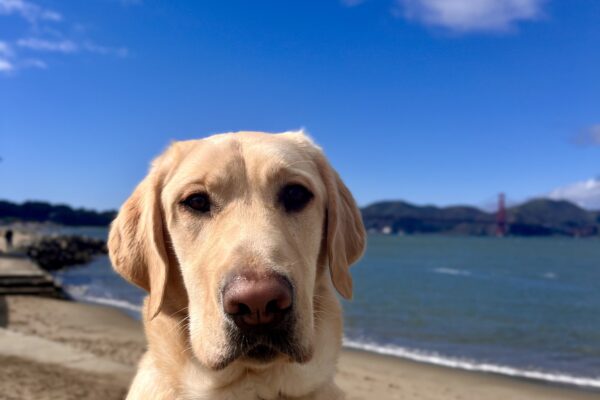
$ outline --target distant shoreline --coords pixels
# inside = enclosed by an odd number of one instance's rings
[[[460,206],[438,207],[429,205],[421,206],[401,201],[382,201],[373,203],[361,209],[364,223],[368,231],[387,234],[438,234],[468,236],[566,236],[579,237],[600,236],[600,211],[589,211],[567,201],[544,199],[533,199],[522,204],[506,208],[501,230],[497,213],[484,211],[473,206]],[[29,223],[49,223],[75,227],[89,226],[108,227],[117,214],[117,210],[98,211],[82,208],[73,208],[67,205],[35,201],[20,203],[0,200],[0,226],[16,222]]]
[[[386,234],[423,234],[432,233],[463,236],[553,236],[592,237],[600,235],[600,211],[591,211],[585,210],[570,202],[545,199],[533,199],[517,206],[509,207],[500,214],[493,212],[486,212],[474,207],[466,206],[439,207],[431,206],[419,206],[401,201],[390,201],[374,203],[362,209],[363,220],[368,231]]]

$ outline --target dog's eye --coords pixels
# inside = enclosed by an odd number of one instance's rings
[[[189,196],[181,203],[188,207],[199,212],[205,213],[209,212],[211,207],[210,200],[208,195],[204,193],[197,193]]]
[[[294,212],[302,210],[309,202],[312,199],[313,195],[307,188],[299,184],[291,184],[284,187],[281,191],[279,195],[279,201],[284,207],[287,212]]]

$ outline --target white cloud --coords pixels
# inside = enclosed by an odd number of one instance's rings
[[[33,50],[40,51],[52,52],[67,53],[73,53],[78,51],[78,46],[73,42],[69,40],[62,40],[58,41],[48,40],[36,38],[27,38],[23,39],[19,39],[16,44],[21,47],[26,48]]]
[[[559,200],[568,200],[584,208],[595,210],[600,210],[600,178],[590,179],[586,181],[579,182],[555,189],[548,196],[549,198]]]
[[[584,130],[578,135],[574,139],[575,144],[583,146],[600,146],[600,124],[596,124],[591,126]]]
[[[88,39],[83,25],[70,21],[71,33],[76,32],[76,36],[68,33],[63,17],[59,12],[40,6],[37,2],[26,0],[0,0],[0,17],[7,17],[20,18],[28,21],[24,28],[22,24],[17,25],[19,30],[12,33],[15,37],[22,37],[14,41],[4,41],[0,36],[0,71],[7,75],[8,71],[12,72],[24,68],[48,68],[41,53],[56,53],[64,55],[69,55],[86,52],[96,54],[100,56],[127,57],[130,51],[125,47],[113,47],[97,44]],[[142,0],[120,0],[125,3],[132,4],[139,4]]]
[[[49,40],[37,38],[25,38],[17,40],[17,45],[23,48],[43,52],[74,53],[84,51],[101,55],[110,55],[118,57],[127,57],[129,54],[129,50],[125,47],[112,47],[99,45],[89,41],[79,44],[69,40]]]
[[[49,21],[62,21],[62,15],[55,11],[43,8],[35,4],[22,0],[0,0],[0,15],[19,15],[31,23],[35,23],[40,20]]]
[[[9,44],[3,41],[0,41],[0,73],[5,74],[13,71],[16,68],[10,60],[13,54],[13,52]]]
[[[3,41],[0,41],[0,56],[8,56],[12,55],[12,50],[9,44]]]
[[[10,61],[6,59],[0,58],[0,73],[6,73],[11,72],[14,70],[14,66]]]
[[[396,0],[401,12],[406,18],[422,22],[427,25],[441,27],[452,31],[461,32],[486,31],[505,31],[510,29],[517,21],[534,20],[542,17],[542,6],[546,0]]]

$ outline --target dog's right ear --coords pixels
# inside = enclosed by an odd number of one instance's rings
[[[162,208],[160,204],[160,195],[161,179],[157,171],[158,166],[154,165],[147,177],[139,184],[133,193],[123,205],[111,226],[108,242],[109,255],[115,270],[127,280],[149,292],[149,299],[147,311],[147,316],[150,320],[157,315],[162,305],[168,276],[169,260],[166,249]]]

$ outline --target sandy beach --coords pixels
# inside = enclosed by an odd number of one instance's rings
[[[124,398],[138,359],[144,351],[145,343],[140,323],[116,309],[102,306],[26,296],[9,296],[0,298],[0,399],[97,399],[107,400]],[[456,400],[567,399],[579,400],[600,398],[600,393],[555,386],[530,381],[513,379],[494,375],[454,370],[365,352],[345,349],[339,363],[337,382],[346,391],[348,400],[387,399]]]

